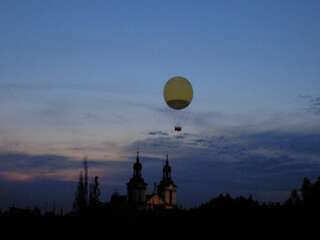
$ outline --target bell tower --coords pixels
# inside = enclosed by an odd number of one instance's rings
[[[163,199],[166,208],[171,208],[175,206],[176,206],[176,190],[177,188],[173,181],[171,177],[171,174],[172,170],[170,164],[169,166],[168,153],[167,155],[165,164],[163,168],[163,176],[161,181],[159,185],[158,186],[158,192],[159,196]]]
[[[127,184],[128,201],[130,204],[139,205],[144,204],[146,199],[146,191],[147,185],[144,180],[142,176],[142,164],[140,163],[139,152],[137,152],[136,162],[134,163],[133,168],[133,175],[129,182]]]

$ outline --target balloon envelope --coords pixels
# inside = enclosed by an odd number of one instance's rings
[[[193,96],[193,91],[191,83],[185,78],[181,77],[177,76],[179,77],[174,77],[168,80],[164,88],[164,93],[163,93],[165,101],[170,108],[177,110],[183,109],[189,106],[192,100]]]

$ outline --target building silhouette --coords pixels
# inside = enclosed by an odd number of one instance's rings
[[[127,184],[127,195],[128,203],[131,205],[142,208],[164,208],[168,209],[176,207],[176,195],[177,187],[171,177],[172,169],[170,165],[169,166],[168,153],[165,164],[163,168],[163,176],[159,184],[155,184],[154,190],[152,194],[147,195],[147,184],[144,180],[142,176],[142,165],[140,161],[139,151],[137,154],[136,161],[133,166],[133,175]]]

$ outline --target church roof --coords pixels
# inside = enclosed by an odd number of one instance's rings
[[[170,167],[169,162],[167,158],[164,168],[163,166],[163,171],[170,172],[171,172],[171,165]]]
[[[171,186],[177,187],[174,183],[172,179],[162,179],[159,184],[158,187],[159,188],[161,188]]]

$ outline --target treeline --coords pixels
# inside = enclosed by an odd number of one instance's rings
[[[202,210],[234,210],[238,209],[243,210],[271,209],[292,209],[290,208],[299,209],[320,209],[320,177],[318,177],[316,181],[312,182],[309,178],[304,178],[303,182],[300,188],[292,190],[290,196],[285,202],[281,203],[273,202],[265,203],[261,203],[255,200],[250,196],[247,198],[242,196],[234,198],[227,194],[224,195],[222,194],[217,197],[212,199],[206,203],[203,204],[197,209]]]

